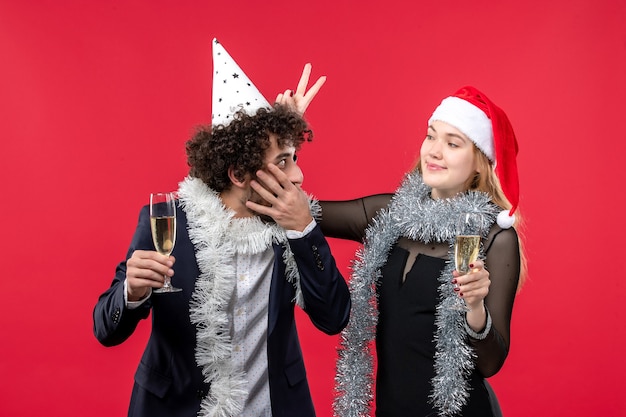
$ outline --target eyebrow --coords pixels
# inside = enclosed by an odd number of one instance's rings
[[[293,154],[295,154],[295,152],[282,152],[277,155],[276,155],[271,163],[275,163],[279,161],[284,158],[286,158],[288,159],[293,157]]]
[[[445,135],[449,137],[455,137],[465,141],[469,140],[470,139],[465,136],[454,133],[446,133]],[[428,128],[432,130],[436,133],[437,133],[436,129],[431,125],[429,125]]]

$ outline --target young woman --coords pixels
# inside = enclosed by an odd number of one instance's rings
[[[354,263],[351,281],[352,313],[348,327],[342,332],[337,369],[337,396],[334,407],[337,416],[368,416],[374,397],[377,417],[436,416],[493,416],[491,400],[485,379],[499,372],[508,354],[510,339],[510,322],[515,296],[524,274],[524,261],[513,215],[518,205],[517,142],[507,115],[476,88],[465,87],[441,102],[430,119],[416,167],[393,195],[377,195],[349,201],[321,201],[322,213],[321,228],[326,236],[365,242]],[[454,266],[455,223],[460,213],[469,211],[480,213],[484,224],[480,256],[466,275],[459,275]],[[377,369],[374,373],[370,342],[375,341]],[[464,300],[467,312],[452,308],[459,297]]]

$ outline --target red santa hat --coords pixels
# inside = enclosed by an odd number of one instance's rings
[[[498,107],[481,92],[473,87],[467,86],[462,88],[450,97],[445,98],[435,110],[428,123],[438,120],[446,123],[458,129],[470,139],[488,158],[495,166],[495,173],[499,180],[504,194],[512,206],[510,210],[501,212],[498,216],[497,223],[503,228],[508,228],[512,226],[515,220],[514,213],[517,208],[519,200],[519,184],[516,158],[518,151],[518,144],[510,122],[504,111]]]

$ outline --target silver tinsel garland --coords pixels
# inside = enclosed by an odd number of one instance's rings
[[[209,393],[201,402],[201,408],[198,415],[204,417],[228,417],[241,414],[248,394],[245,370],[239,369],[231,362],[232,346],[228,328],[227,306],[235,285],[235,267],[229,261],[238,253],[257,254],[276,244],[284,246],[283,259],[286,266],[285,279],[293,285],[295,292],[293,303],[305,309],[297,264],[288,242],[286,231],[275,223],[266,223],[255,217],[234,219],[235,212],[225,207],[218,194],[199,179],[188,177],[179,184],[180,203],[187,216],[189,237],[194,245],[200,275],[197,279],[190,303],[190,320],[196,327],[196,362],[201,369],[205,382],[210,383]],[[318,219],[321,209],[317,201],[309,196],[309,206],[312,216]]]
[[[341,334],[336,376],[337,394],[333,404],[335,416],[348,417],[369,417],[373,398],[373,360],[370,348],[375,337],[378,318],[376,285],[380,278],[380,269],[385,264],[392,246],[401,236],[426,243],[435,242],[449,244],[449,259],[439,278],[439,292],[441,300],[437,307],[435,322],[437,329],[434,337],[436,343],[435,366],[435,376],[432,381],[431,400],[441,416],[453,416],[458,414],[469,398],[469,387],[468,378],[474,368],[474,352],[468,344],[464,324],[464,313],[451,308],[457,299],[451,283],[452,272],[454,268],[453,255],[456,230],[456,220],[462,212],[476,212],[482,214],[483,224],[482,230],[488,231],[495,220],[499,210],[490,200],[488,194],[480,192],[468,192],[451,199],[434,200],[430,196],[431,188],[424,184],[420,175],[416,173],[407,176],[396,192],[388,208],[379,212],[367,229],[363,248],[357,252],[350,283],[352,306],[350,322]]]

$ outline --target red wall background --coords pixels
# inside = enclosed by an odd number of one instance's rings
[[[427,119],[439,100],[464,84],[475,84],[507,111],[520,142],[521,211],[525,218],[530,277],[516,301],[510,357],[501,372],[491,380],[507,417],[546,416],[626,416],[624,401],[625,287],[622,257],[625,247],[624,120],[626,89],[626,2],[614,0],[529,0],[524,2],[464,1],[308,1],[278,0],[237,2],[137,0],[119,1],[42,1],[0,0],[0,175],[2,179],[0,315],[0,416],[120,416],[126,413],[134,371],[150,331],[146,321],[126,344],[108,349],[98,344],[92,334],[91,312],[99,294],[109,285],[116,263],[124,257],[140,206],[146,203],[150,190],[172,188],[186,175],[184,144],[197,125],[211,121],[211,38],[217,37],[267,97],[295,86],[304,62],[313,62],[313,76],[327,75],[329,79],[307,114],[317,138],[300,153],[307,191],[322,199],[350,198],[369,193],[394,190],[417,154]],[[320,335],[300,314],[299,320],[313,396],[320,416],[329,416],[337,338]],[[346,276],[356,245],[332,240],[336,257]]]

